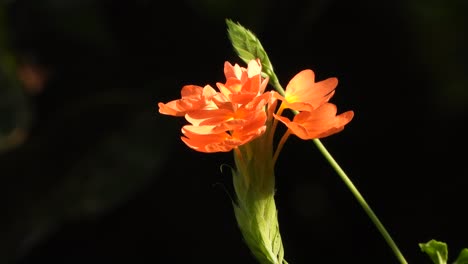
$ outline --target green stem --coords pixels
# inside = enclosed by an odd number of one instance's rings
[[[324,146],[319,139],[313,139],[313,141],[324,156],[344,182],[349,189],[363,208],[369,217],[375,225],[390,247],[398,259],[402,264],[407,264],[407,262],[388,232],[360,193],[346,174],[341,168]]]

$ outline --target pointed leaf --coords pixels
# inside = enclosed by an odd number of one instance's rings
[[[468,264],[468,248],[464,248],[460,253],[455,262],[453,263],[456,264]]]
[[[234,49],[242,60],[247,63],[251,60],[256,59],[260,59],[262,66],[262,71],[270,77],[270,81],[274,82],[278,82],[277,78],[274,72],[273,67],[269,59],[267,54],[262,45],[259,39],[249,30],[244,27],[238,23],[234,23],[231,19],[226,19],[228,30],[228,35],[232,45]]]

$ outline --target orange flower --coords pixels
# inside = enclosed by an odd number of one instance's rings
[[[218,83],[216,84],[222,94],[231,102],[235,104],[243,104],[247,103],[263,93],[268,83],[268,78],[261,78],[261,63],[259,59],[255,60],[251,60],[248,64],[248,69],[239,66],[238,64],[232,65],[228,62],[225,62],[224,69],[226,80],[226,84]]]
[[[295,75],[290,81],[286,87],[284,97],[278,94],[277,93],[277,98],[283,101],[283,108],[290,108],[299,111],[307,110],[309,111],[318,107],[329,100],[333,95],[338,82],[337,78],[333,77],[319,82],[315,82],[315,75],[313,71],[309,69],[306,69]]]
[[[243,126],[251,120],[253,116],[260,114],[266,114],[264,108],[267,103],[271,101],[272,93],[266,93],[256,97],[251,101],[244,105],[233,104],[229,101],[220,104],[217,100],[215,103],[218,107],[217,109],[202,110],[194,111],[187,113],[185,117],[187,121],[193,125],[212,125],[219,126],[223,125],[236,124],[240,126]],[[225,130],[237,129],[233,127]],[[215,101],[216,96],[214,96],[212,101]]]
[[[166,115],[183,116],[191,124],[182,127],[182,141],[188,146],[198,151],[205,152],[225,152],[244,144],[263,134],[266,129],[267,112],[264,107],[268,104],[273,104],[276,99],[270,93],[263,93],[269,80],[261,77],[261,64],[259,60],[253,60],[248,64],[248,68],[243,68],[236,64],[232,65],[226,61],[224,65],[224,71],[226,79],[226,83],[216,83],[219,92],[208,85],[204,87],[193,85],[184,86],[181,92],[182,98],[165,103],[159,103],[159,112]]]
[[[351,121],[354,115],[354,111],[348,111],[337,116],[337,108],[334,104],[328,103],[329,99],[333,96],[338,82],[337,78],[332,77],[320,82],[315,83],[315,76],[312,70],[307,69],[300,72],[291,79],[286,88],[284,96],[278,95],[274,95],[282,101],[278,114],[274,114],[275,118],[285,124],[293,134],[304,140],[318,138],[322,138],[334,134],[343,130],[345,125]],[[289,108],[300,112],[291,121],[287,118],[280,115],[284,108]]]
[[[236,127],[236,129],[229,130],[230,132],[223,131],[220,127],[209,125],[195,126],[191,125],[187,125],[182,128],[183,137],[180,137],[184,143],[191,148],[201,152],[227,152],[239,146],[244,145],[265,132],[266,128],[265,124],[266,118],[265,111],[261,112],[256,112],[257,116],[252,116],[251,119],[241,125]],[[225,123],[222,123],[228,127],[230,126]]]
[[[195,85],[187,85],[182,88],[181,93],[181,99],[171,101],[165,104],[163,103],[158,103],[159,111],[162,114],[170,115],[175,116],[184,116],[186,113],[202,109],[212,109],[216,106],[211,101],[211,97],[215,95],[216,91],[212,87],[208,85],[202,88],[202,87]]]
[[[337,116],[337,109],[335,105],[330,103],[326,103],[311,111],[305,111],[301,112],[294,117],[293,121],[291,121],[287,118],[280,116],[274,115],[276,119],[277,119],[283,123],[296,135],[303,140],[326,137],[339,132],[343,130],[345,125],[351,121],[354,115],[354,111],[348,111]]]

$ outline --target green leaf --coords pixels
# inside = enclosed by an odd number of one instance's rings
[[[456,264],[468,264],[468,248],[464,248],[460,253],[455,262],[453,263]]]
[[[247,63],[250,61],[258,58],[261,62],[263,72],[270,77],[270,81],[274,83],[279,82],[274,72],[273,67],[269,59],[267,54],[262,45],[260,41],[252,32],[238,23],[234,23],[231,19],[226,19],[228,30],[228,36],[234,49],[238,55],[243,61]]]
[[[446,264],[448,259],[448,251],[446,243],[442,242],[433,239],[426,243],[419,243],[419,246],[422,251],[429,255],[429,256],[435,264]]]

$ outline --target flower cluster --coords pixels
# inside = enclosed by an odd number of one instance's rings
[[[233,65],[226,61],[224,65],[225,83],[216,83],[219,92],[209,85],[203,87],[195,85],[187,85],[182,88],[181,98],[167,103],[158,103],[160,113],[175,116],[183,116],[191,124],[183,126],[181,139],[188,147],[201,152],[227,152],[249,142],[265,133],[267,126],[267,120],[274,118],[288,126],[289,132],[303,139],[322,138],[341,131],[344,127],[353,117],[353,111],[348,111],[337,116],[337,107],[328,101],[333,95],[338,82],[336,78],[330,78],[316,83],[313,71],[309,69],[301,71],[291,79],[286,88],[284,96],[275,91],[265,91],[268,83],[269,79],[262,77],[262,65],[259,59],[249,61],[247,68],[242,67],[237,64]],[[291,120],[281,114],[285,108],[299,113]],[[276,109],[277,101],[281,102],[280,107]]]
[[[182,88],[181,98],[167,103],[158,103],[160,113],[175,116],[184,116],[189,124],[182,127],[182,140],[186,145],[195,150],[209,153],[234,151],[235,168],[232,168],[233,182],[235,192],[234,209],[237,222],[247,245],[260,263],[285,263],[282,242],[274,199],[275,189],[274,167],[279,153],[290,134],[294,134],[303,139],[312,139],[324,137],[341,131],[353,117],[353,112],[349,111],[338,115],[336,106],[328,102],[333,95],[337,84],[337,78],[330,78],[316,83],[314,72],[308,69],[300,72],[292,78],[283,95],[274,90],[266,91],[270,76],[262,77],[262,63],[259,59],[249,60],[247,68],[226,61],[224,65],[225,83],[216,83],[217,90],[210,86],[187,85]],[[278,123],[284,123],[288,128],[274,150],[273,144],[274,134]],[[285,109],[289,109],[296,113],[295,117],[291,120],[282,114]]]
[[[236,65],[232,65],[227,61],[224,66],[224,71],[226,78],[226,83],[216,83],[219,93],[209,85],[202,87],[194,85],[188,85],[183,87],[181,92],[182,98],[165,104],[159,102],[159,111],[163,114],[179,116],[184,115],[190,125],[186,125],[181,129],[184,135],[182,139],[185,144],[194,149],[201,152],[227,152],[254,139],[265,132],[267,115],[264,109],[267,103],[273,99],[271,92],[264,93],[268,80],[261,77],[261,65],[259,60],[250,61],[247,69]]]

